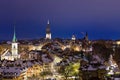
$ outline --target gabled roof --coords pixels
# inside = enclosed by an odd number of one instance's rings
[[[11,52],[8,51],[5,55],[6,56],[11,56],[12,55]]]
[[[9,51],[9,49],[5,49],[7,50],[1,55],[4,56],[11,56],[12,55]]]

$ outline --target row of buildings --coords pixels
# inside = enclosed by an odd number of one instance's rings
[[[113,75],[115,72],[119,71],[118,67],[116,63],[113,59],[112,55],[111,54],[107,65],[104,64],[104,60],[99,58],[98,55],[93,55],[92,53],[93,49],[92,44],[88,39],[88,35],[87,32],[83,40],[77,40],[74,35],[72,36],[71,40],[52,40],[49,20],[48,21],[46,31],[46,38],[40,41],[36,42],[34,43],[36,44],[27,44],[28,48],[27,46],[28,51],[25,51],[25,50],[21,53],[20,53],[18,45],[19,43],[17,40],[15,30],[14,28],[14,32],[13,39],[11,43],[11,48],[5,48],[2,52],[0,66],[1,64],[0,71],[1,75],[8,78],[11,76],[15,77],[19,77],[25,80],[30,77],[33,76],[33,77],[38,75],[39,76],[41,72],[46,71],[51,71],[55,78],[55,76],[61,77],[60,76],[62,75],[55,71],[57,70],[55,68],[57,63],[58,64],[60,65],[56,67],[58,67],[67,65],[71,62],[75,62],[81,60],[88,64],[84,66],[81,65],[80,70],[81,70],[83,75],[90,75],[88,77],[94,76],[94,75],[98,76],[97,71],[99,71],[100,78],[104,78],[104,75],[106,72],[107,71],[109,75]],[[86,55],[91,55],[89,56],[93,58],[90,60],[86,59]],[[51,77],[51,75],[47,76],[50,77]],[[23,48],[23,47],[24,46],[20,47]],[[57,55],[57,60],[56,58]],[[82,77],[85,78],[84,76]],[[82,51],[82,55],[81,53]],[[23,58],[24,57],[26,58]],[[59,62],[56,62],[57,61]],[[94,74],[91,74],[92,73]]]
[[[14,27],[14,32],[13,39],[11,45],[11,50],[9,49],[4,49],[4,50],[1,56],[1,60],[5,59],[9,60],[13,60],[21,58],[20,57],[18,49],[18,45],[19,43],[17,41],[15,29]],[[31,48],[31,50],[41,50],[42,47],[50,42],[52,37],[51,38],[50,24],[48,19],[46,30],[46,37],[44,42],[40,42],[42,43],[37,45],[38,46],[33,45]],[[68,45],[66,46],[63,46],[65,45],[58,42],[58,44],[63,45],[61,46],[63,50],[64,49],[71,46]],[[73,35],[71,39],[73,41],[77,40],[75,39],[77,38]],[[77,50],[79,50],[79,47],[76,47]],[[86,37],[87,39],[87,36]]]

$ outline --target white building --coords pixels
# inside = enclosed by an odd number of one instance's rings
[[[15,30],[14,28],[14,33],[12,42],[11,47],[11,53],[9,49],[6,49],[4,53],[3,54],[2,56],[1,54],[1,60],[5,59],[8,60],[14,60],[20,58],[20,55],[18,53],[18,45],[16,35]]]

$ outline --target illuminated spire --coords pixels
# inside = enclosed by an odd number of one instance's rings
[[[11,41],[16,42],[17,41],[15,29],[15,25],[14,27],[14,31],[13,40]]]
[[[49,23],[49,18],[47,23],[48,25]]]
[[[48,20],[46,29],[46,33],[51,33],[50,30],[49,18]]]
[[[48,20],[46,30],[46,39],[51,39],[51,33],[50,29],[49,18]]]

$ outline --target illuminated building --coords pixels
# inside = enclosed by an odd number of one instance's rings
[[[20,58],[20,56],[18,54],[18,45],[16,36],[15,29],[14,30],[14,34],[12,42],[12,50],[11,48],[12,55],[14,59]]]
[[[3,54],[2,56],[1,54],[1,60],[5,59],[8,60],[14,60],[20,58],[20,55],[18,53],[18,45],[16,35],[15,30],[14,28],[14,32],[11,48],[12,46],[11,51],[10,53],[9,49],[6,49]]]
[[[115,73],[116,72],[120,71],[119,70],[118,66],[114,60],[113,61],[113,56],[111,54],[110,56],[107,69],[105,70],[107,70],[109,75],[114,75]],[[116,71],[116,70],[117,70],[118,71]]]
[[[34,65],[33,66],[28,68],[26,72],[26,76],[28,77],[32,77],[34,75],[35,76],[39,76],[41,71],[42,71],[42,66],[36,64]]]
[[[76,39],[75,35],[72,35],[72,40],[76,40]]]
[[[49,19],[48,21],[46,31],[46,39],[51,39],[51,35],[50,26]]]

